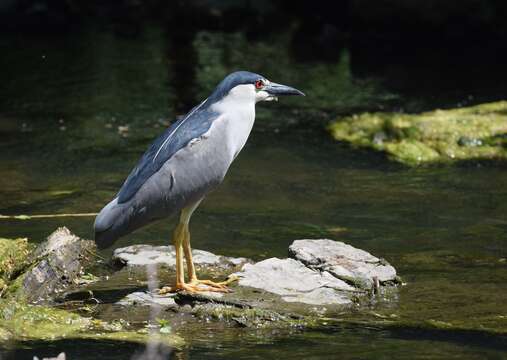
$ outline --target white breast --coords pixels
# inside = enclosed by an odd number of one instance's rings
[[[229,150],[233,159],[237,156],[245,144],[249,136],[255,120],[255,91],[252,85],[240,85],[232,89],[226,97],[219,102],[213,105],[213,110],[218,112],[222,121],[224,121],[223,133],[221,135],[228,145]]]

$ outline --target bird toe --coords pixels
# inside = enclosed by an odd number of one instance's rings
[[[158,295],[163,295],[171,293],[184,292],[192,293],[215,292],[227,293],[232,292],[232,290],[223,285],[216,283],[212,284],[211,280],[208,284],[199,281],[199,282],[177,284],[174,286],[165,286],[158,290]]]

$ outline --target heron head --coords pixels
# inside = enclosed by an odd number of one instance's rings
[[[231,95],[234,97],[239,97],[255,101],[256,102],[277,100],[278,96],[291,95],[297,95],[304,96],[304,93],[292,87],[272,82],[263,76],[261,75],[245,71],[239,71],[230,74],[219,84],[212,95],[221,98]]]
[[[259,77],[253,84],[255,89],[256,94],[255,98],[256,102],[263,101],[270,101],[277,100],[279,96],[290,95],[292,96],[296,95],[300,96],[304,96],[305,94],[299,90],[289,86],[276,83],[269,80],[263,77]]]

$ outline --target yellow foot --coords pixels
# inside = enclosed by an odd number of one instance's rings
[[[224,281],[220,282],[216,282],[209,280],[192,279],[189,284],[185,283],[177,284],[174,286],[169,287],[169,286],[164,287],[159,290],[159,294],[175,293],[177,292],[184,291],[196,293],[197,292],[220,292],[227,293],[233,291],[226,286],[239,279],[236,275],[231,275]]]
[[[216,287],[208,286],[204,284],[196,283],[191,283],[187,284],[183,283],[181,284],[177,284],[174,286],[169,287],[169,286],[164,287],[159,290],[159,294],[161,295],[169,293],[174,293],[184,291],[192,293],[205,292],[229,292],[230,290],[225,287]]]
[[[191,280],[190,284],[195,285],[203,285],[214,288],[219,289],[223,289],[229,291],[230,291],[227,286],[231,283],[238,280],[238,277],[234,275],[230,275],[225,281],[219,282],[215,282],[211,280],[201,280],[196,278]]]

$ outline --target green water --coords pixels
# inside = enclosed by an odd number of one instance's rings
[[[398,300],[374,305],[371,310],[377,314],[412,326],[396,328],[343,325],[330,326],[326,331],[280,331],[269,333],[204,325],[200,333],[182,334],[190,345],[174,357],[189,358],[259,359],[272,357],[369,359],[414,358],[485,358],[498,359],[506,357],[507,305],[507,174],[504,167],[470,164],[465,166],[410,169],[390,163],[380,155],[354,150],[330,140],[323,127],[338,115],[381,108],[417,110],[497,98],[499,93],[483,91],[489,83],[482,78],[479,90],[470,84],[458,91],[445,85],[451,80],[434,73],[435,90],[424,92],[409,85],[391,86],[390,79],[379,74],[356,77],[351,70],[354,58],[345,48],[334,62],[301,62],[290,57],[289,32],[265,41],[248,42],[243,34],[199,32],[189,45],[193,62],[186,73],[179,73],[182,60],[164,29],[152,26],[135,38],[124,38],[109,30],[90,29],[64,36],[43,35],[39,36],[0,37],[0,67],[4,70],[0,95],[0,214],[42,214],[96,212],[111,199],[146,147],[167,123],[206,97],[219,80],[230,71],[240,69],[256,71],[277,82],[291,84],[307,93],[307,97],[257,105],[257,122],[251,138],[219,189],[208,196],[192,219],[193,246],[226,255],[255,258],[286,257],[287,247],[294,239],[326,237],[341,240],[385,258],[397,268],[407,285],[401,289]],[[59,341],[52,343],[18,343],[3,351],[7,358],[20,359],[66,351],[68,359],[95,359],[98,352],[103,359],[127,359],[138,347],[128,344]],[[33,242],[40,242],[57,227],[65,225],[81,237],[92,238],[93,218],[60,218],[56,219],[0,220],[1,237],[27,237]],[[118,241],[117,247],[137,243],[168,244],[174,219],[149,226]],[[418,329],[417,325],[429,322],[447,326],[449,331]],[[488,72],[492,89],[497,85],[494,71]],[[129,126],[121,135],[118,126]]]

